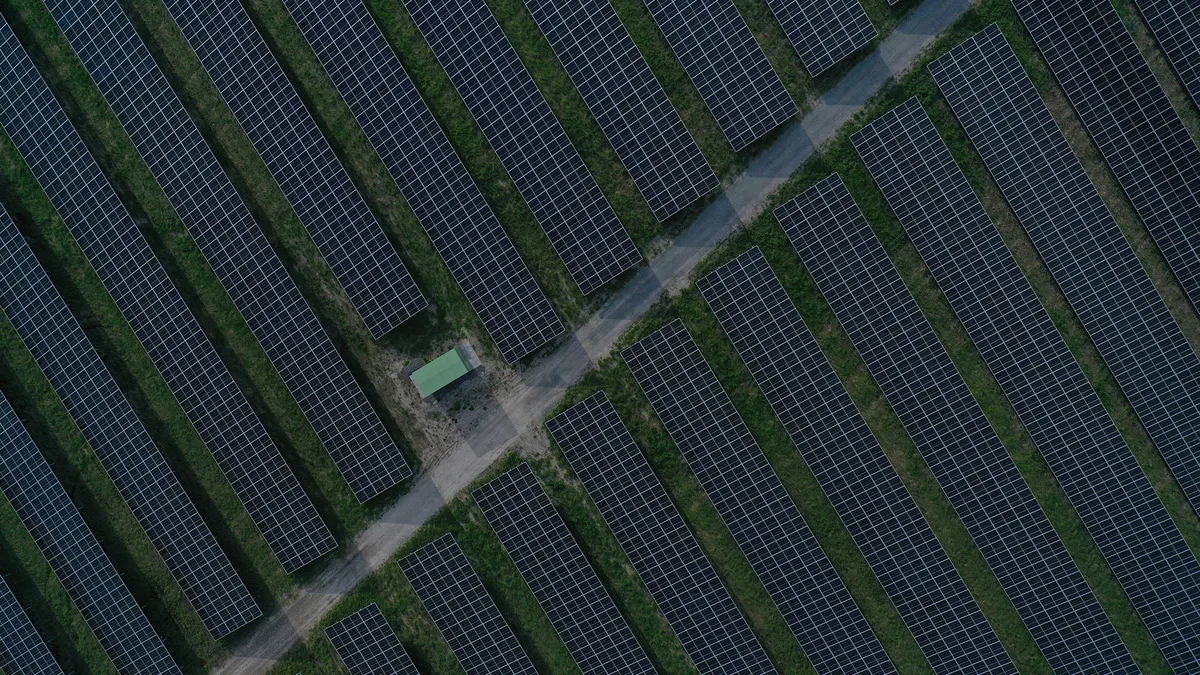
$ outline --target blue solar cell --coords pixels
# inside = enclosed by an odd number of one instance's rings
[[[1138,668],[1040,506],[897,272],[840,178],[834,174],[774,211],[778,220],[887,399],[1051,666],[1061,672],[1137,673]]]
[[[584,675],[610,673],[655,673],[654,668],[585,556],[527,464],[523,463],[473,491],[473,497]]]
[[[59,675],[63,672],[54,659],[46,645],[4,580],[0,577],[0,670],[13,675]]]
[[[224,172],[116,0],[50,0],[48,7],[221,281],[360,502],[365,501],[409,477],[412,472],[351,373]]]
[[[887,457],[804,324],[802,318],[758,248],[752,249],[698,281],[699,289],[794,442],[936,673],[1013,673],[1017,670]]]
[[[405,321],[428,304],[327,142],[238,0],[166,0],[165,4],[234,113],[374,336],[380,337]]]
[[[134,221],[127,212],[7,24],[0,23],[0,120],[112,296],[285,569],[292,572],[336,547],[335,540],[203,332]]]
[[[260,616],[261,611],[171,469],[130,406],[13,223],[6,215],[0,217],[0,305],[82,432],[130,508],[213,637],[222,637]]]
[[[890,673],[896,670],[804,519],[681,321],[677,319],[621,352],[639,385],[791,629],[818,672]]]
[[[632,179],[658,220],[664,220],[718,187],[719,181],[615,12],[607,0],[524,0],[526,5]]]
[[[63,488],[23,427],[6,399],[0,395],[0,486],[78,609],[119,672],[140,675],[181,674],[177,666]]]
[[[514,362],[557,337],[564,328],[499,222],[361,0],[285,0],[285,4],[387,168],[506,361]]]
[[[547,426],[684,647],[691,660],[702,673],[767,673],[775,671],[738,607],[604,393],[600,391],[548,421]]]
[[[911,99],[854,136],[854,145],[1004,392],[1168,662],[1177,672],[1200,671],[1200,566],[1053,323],[918,100]]]
[[[462,666],[469,675],[536,675],[536,670],[451,534],[446,534],[401,560],[400,566]]]
[[[451,3],[432,0],[406,0],[405,4],[450,79],[481,128],[581,291],[587,295],[642,260],[640,254],[491,12],[483,0],[459,0]]]

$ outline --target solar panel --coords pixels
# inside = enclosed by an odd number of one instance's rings
[[[607,0],[524,0],[526,5],[625,168],[657,219],[663,221],[719,186],[719,181],[615,12]]]
[[[789,41],[794,47],[811,76],[816,77],[832,67],[849,55],[867,44],[877,36],[878,32],[858,0],[767,0],[767,5],[781,25]],[[890,5],[899,0],[889,0]]]
[[[1192,451],[1200,442],[1200,361],[1169,311],[1014,54],[997,27],[990,27],[931,65],[931,71],[1007,199],[1144,426],[1192,503],[1200,505],[1200,458]]]
[[[483,0],[462,0],[454,2],[407,0],[406,6],[456,88],[582,292],[588,294],[641,261],[641,256],[499,25]]]
[[[775,669],[711,564],[604,393],[600,391],[546,422],[549,430],[681,642],[689,657],[701,673],[771,673]]]
[[[238,0],[167,0],[166,6],[297,213],[374,336],[378,338],[401,324],[428,304],[416,284],[348,176]]]
[[[734,150],[742,149],[797,113],[796,105],[776,74],[732,0],[646,0],[646,6]]]
[[[534,667],[451,534],[446,534],[401,560],[399,565],[412,584],[418,596],[468,675],[511,674],[536,674]]]
[[[80,429],[213,637],[222,637],[260,616],[261,612],[176,477],[117,386],[8,215],[0,217],[0,258],[4,272],[0,277],[0,304]]]
[[[418,671],[389,624],[375,603],[364,608],[328,627],[325,631],[339,657],[352,675],[420,675]]]
[[[103,648],[121,674],[154,675],[180,672],[166,649],[59,482],[25,430],[7,400],[0,396],[0,486]]]
[[[368,500],[410,476],[412,472],[331,341],[268,242],[140,39],[116,0],[51,0],[47,5],[197,243],[359,500]]]
[[[15,675],[61,675],[62,671],[16,598],[2,578],[0,578],[0,670]],[[2,406],[7,408],[7,402]]]
[[[1196,559],[1030,285],[924,110],[915,97],[855,135],[855,146],[1018,415],[1169,663],[1181,672],[1200,668],[1200,565]]]
[[[0,24],[0,120],[108,289],[279,560],[290,573],[336,547],[336,542],[244,397],[132,219],[127,212],[6,23]]]
[[[680,320],[675,320],[621,352],[637,381],[672,438],[818,672],[892,673],[895,669],[838,574],[802,518],[799,511]]]
[[[1137,0],[1136,4],[1153,32],[1160,46],[1173,66],[1194,102],[1200,105],[1200,7],[1189,0]]]
[[[835,174],[776,210],[775,215],[872,374],[1052,668],[1066,672],[1136,673],[1138,669],[1018,470],[888,258],[844,184]]]
[[[1200,222],[1200,153],[1111,4],[1106,0],[1013,0],[1019,14],[1097,146],[1193,303],[1200,307],[1200,240],[1195,235],[1195,223]]]
[[[360,0],[285,0],[285,4],[387,168],[505,359],[512,363],[556,337],[564,328],[499,222],[367,10]]]
[[[1017,670],[884,452],[805,325],[795,306],[758,248],[753,248],[700,280],[697,285],[789,435],[816,476],[822,488],[926,656],[934,672],[1013,673]]]
[[[523,463],[473,491],[473,497],[583,673],[655,673],[654,668],[585,556],[527,464]]]

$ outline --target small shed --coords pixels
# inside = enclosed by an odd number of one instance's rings
[[[481,363],[472,346],[468,343],[464,343],[441,355],[412,373],[410,377],[423,399],[430,396],[478,367]]]

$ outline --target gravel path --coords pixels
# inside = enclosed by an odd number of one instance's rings
[[[800,122],[795,122],[768,148],[682,233],[564,344],[524,373],[524,385],[493,408],[489,418],[479,421],[447,456],[423,473],[414,486],[383,517],[365,530],[338,560],[294,596],[280,611],[261,623],[216,672],[222,675],[248,675],[266,672],[287,651],[316,628],[320,619],[365,578],[389,560],[417,529],[522,438],[541,437],[541,422],[571,386],[599,359],[607,355],[616,339],[664,293],[681,289],[688,283],[690,271],[738,226],[759,214],[774,191],[896,74],[908,69],[923,48],[967,10],[970,0],[925,0],[880,44],[879,48],[845,75]]]

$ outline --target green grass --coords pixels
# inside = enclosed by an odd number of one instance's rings
[[[847,140],[849,132],[915,94],[925,105],[1072,349],[1194,550],[1200,540],[1200,525],[1075,318],[924,70],[908,75],[789,181],[772,202],[779,204],[835,170],[842,175],[978,399],[1133,654],[1146,672],[1166,672],[1166,665],[1084,528],[892,215]],[[762,248],[963,577],[1022,672],[1049,672],[1048,666],[968,534],[768,211],[742,230],[696,271],[698,277],[755,244]],[[832,510],[694,287],[661,303],[618,343],[625,346],[674,317],[682,318],[883,641],[903,672],[922,672],[928,667]],[[809,668],[778,614],[645,401],[624,364],[616,357],[605,360],[568,394],[562,408],[602,388],[611,399],[782,671],[799,672]],[[1121,195],[1082,133],[1008,3],[990,0],[968,14],[938,42],[937,55],[995,20],[1000,23],[1064,126],[1150,272],[1193,339],[1198,323],[1160,257],[1146,254],[1152,245]],[[585,525],[597,516],[584,495],[570,496],[576,484],[557,451],[549,461],[564,478],[563,488],[551,486],[549,491],[586,551],[604,551],[609,534]],[[593,555],[607,586],[618,591],[616,559]],[[327,647],[318,635],[276,673]],[[626,599],[621,604],[635,626],[645,621]],[[374,596],[357,596],[333,617],[339,617]],[[406,645],[430,637],[401,627]],[[424,540],[449,526],[438,521]],[[547,482],[544,459],[538,473]]]
[[[157,0],[128,0],[127,7],[255,215],[371,397],[391,414],[385,418],[397,439],[409,430],[390,375],[401,358],[433,354],[457,339],[470,338],[495,358],[494,348],[422,229],[278,0],[246,0],[254,19],[433,306],[382,341],[373,342],[278,188]],[[358,505],[202,256],[43,7],[34,0],[0,0],[1,9],[27,44],[150,241],[338,538],[346,541],[384,507]],[[0,172],[5,202],[122,386],[264,607],[268,609],[292,588],[124,320],[7,139],[0,136]],[[1146,672],[1162,672],[1166,666],[1081,524],[842,134],[780,189],[773,206],[836,170],[842,174],[1131,650]],[[0,325],[0,380],[80,506],[172,651],[189,672],[200,672],[220,658],[224,648],[211,640],[7,321]],[[701,274],[753,245],[761,246],[1022,672],[1050,672],[1027,631],[767,210],[701,266]],[[659,305],[620,342],[625,345],[674,317],[682,317],[901,671],[928,672],[928,664],[694,287]],[[611,398],[781,672],[813,672],[790,631],[619,359],[609,358],[570,392],[564,406],[602,388]],[[580,323],[608,289],[588,299],[581,296],[398,0],[369,0],[368,6],[529,265],[567,322]],[[1200,524],[929,78],[919,70],[874,103],[852,128],[913,95],[920,96],[1193,549],[1200,551]],[[691,221],[702,203],[660,224],[650,213],[520,0],[487,1],[635,241],[647,252]],[[555,450],[532,461],[538,476],[656,665],[665,672],[694,672],[681,647],[560,454]],[[1007,1],[985,0],[939,40],[939,54],[992,21],[1001,23],[1193,344],[1200,344],[1199,320],[1071,112]],[[466,492],[406,544],[400,555],[452,531],[541,671],[572,672],[570,657]],[[67,667],[97,673],[111,667],[7,504],[0,506],[0,565],[26,587],[19,594]],[[719,176],[730,178],[770,140],[733,154],[639,0],[613,0],[616,9]],[[326,617],[325,625],[371,602],[378,602],[423,670],[461,672],[396,564],[388,563]],[[851,61],[812,81],[760,0],[736,2],[802,110],[849,69]],[[1192,131],[1200,129],[1196,114],[1126,0],[1117,3]],[[274,672],[335,672],[338,667],[328,642],[318,633],[292,652]],[[892,10],[881,0],[863,3],[884,35],[911,6]],[[511,457],[488,476],[516,463]]]

